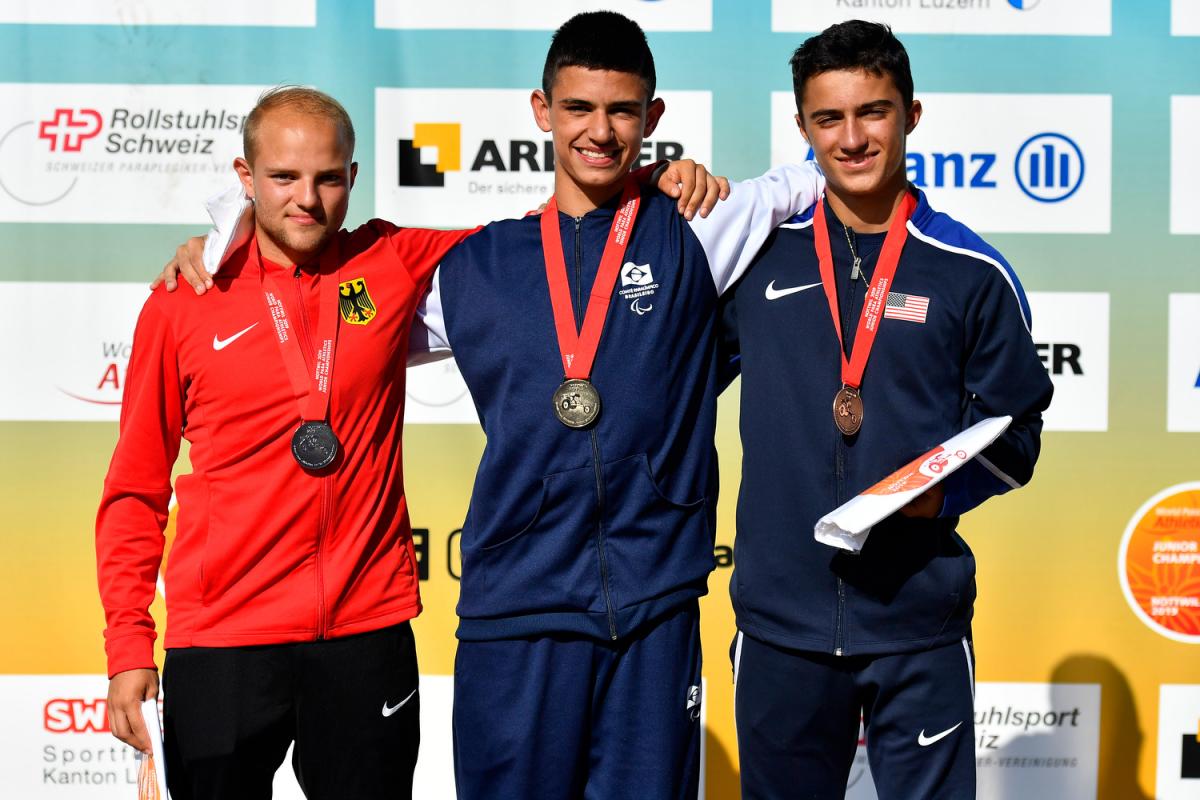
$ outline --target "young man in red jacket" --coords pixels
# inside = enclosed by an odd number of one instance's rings
[[[118,737],[145,750],[149,744],[138,705],[158,692],[150,612],[163,551],[173,468],[182,438],[189,440],[192,473],[178,478],[178,531],[165,577],[168,612],[165,725],[170,788],[175,798],[268,796],[274,772],[294,738],[296,774],[309,797],[396,797],[410,787],[419,738],[416,658],[410,621],[422,608],[400,464],[405,365],[412,314],[442,256],[471,232],[403,229],[376,219],[353,231],[341,230],[356,172],[352,121],[337,101],[313,89],[289,88],[265,94],[246,121],[245,156],[234,164],[255,209],[255,236],[228,259],[207,301],[188,293],[154,292],[139,315],[121,418],[121,434],[105,481],[96,530],[99,584],[105,610],[111,728]]]

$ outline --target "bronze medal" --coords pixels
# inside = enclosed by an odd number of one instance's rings
[[[840,349],[842,386],[835,396],[832,408],[835,426],[845,437],[859,433],[863,423],[864,407],[860,393],[866,365],[871,352],[907,235],[907,224],[917,203],[912,194],[906,191],[898,209],[893,213],[874,274],[867,291],[858,323],[851,354],[846,353],[840,317],[833,259],[823,199],[818,201],[813,219],[814,245],[817,253],[821,278]],[[861,265],[847,231],[847,242],[854,260],[850,270],[852,278],[859,276]]]
[[[859,391],[848,386],[844,386],[836,393],[833,404],[833,414],[836,427],[846,436],[852,436],[859,432],[862,425],[864,410],[863,402]]]
[[[569,428],[580,429],[590,427],[599,416],[601,405],[600,396],[592,383],[582,379],[567,379],[553,393],[554,412],[560,422]]]

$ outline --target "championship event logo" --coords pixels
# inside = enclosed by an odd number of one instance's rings
[[[967,454],[964,450],[947,451],[940,445],[896,471],[862,493],[873,495],[888,495],[917,490],[926,486],[950,467],[967,460]]]
[[[1133,515],[1121,541],[1118,557],[1119,579],[1124,596],[1137,617],[1152,630],[1172,640],[1185,643],[1200,644],[1200,482],[1175,485],[1156,494]]]

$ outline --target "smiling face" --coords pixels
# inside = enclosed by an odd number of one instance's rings
[[[234,162],[247,195],[254,200],[256,225],[259,246],[264,258],[286,265],[307,263],[313,260],[341,227],[347,213],[350,191],[357,171],[348,142],[335,122],[323,116],[283,109],[265,113],[255,134],[253,164],[241,157]]]
[[[578,216],[602,204],[621,190],[626,176],[640,154],[643,139],[652,133],[665,108],[662,99],[649,101],[643,81],[634,73],[569,66],[558,70],[549,96],[540,90],[534,92],[531,101],[536,121],[542,130],[552,133],[555,153],[555,193],[559,206],[564,212]]]
[[[814,75],[804,82],[802,104],[796,120],[804,137],[812,147],[816,158],[827,179],[827,190],[847,203],[891,199],[903,192],[906,185],[905,157],[906,137],[915,127],[922,113],[919,100],[907,106],[891,77],[885,73],[877,75],[865,70],[832,70]]]

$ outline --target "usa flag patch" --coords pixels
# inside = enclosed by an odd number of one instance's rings
[[[929,298],[905,293],[890,292],[887,297],[883,317],[925,324],[929,303]]]

